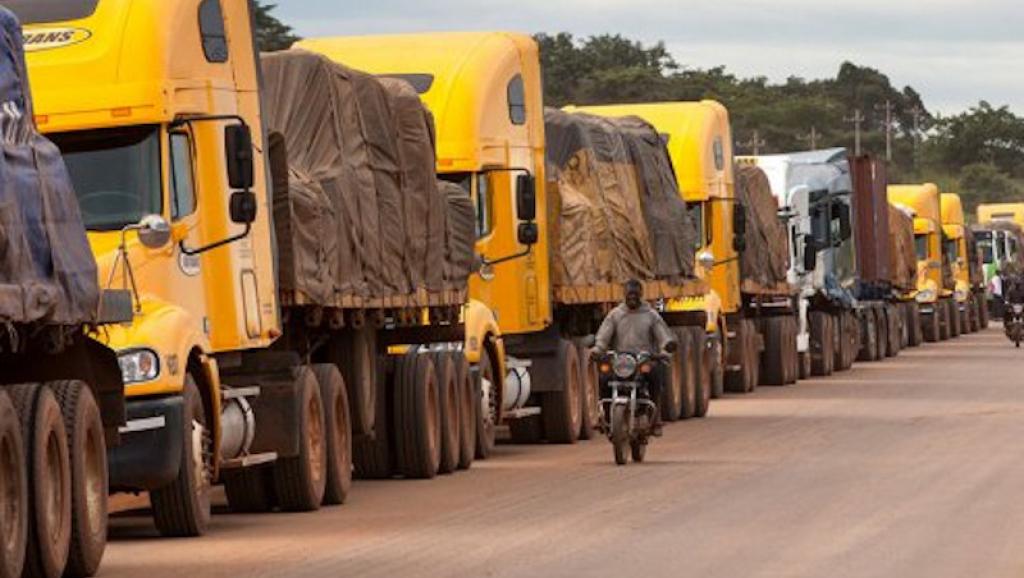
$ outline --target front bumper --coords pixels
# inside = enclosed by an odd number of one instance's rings
[[[126,402],[127,423],[121,430],[121,444],[108,451],[110,486],[112,490],[147,491],[164,488],[177,477],[183,449],[184,405],[182,396],[165,397]]]

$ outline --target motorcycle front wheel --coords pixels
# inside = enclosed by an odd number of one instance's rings
[[[618,404],[611,407],[611,416],[610,439],[612,443],[615,461],[617,465],[626,465],[628,461],[627,449],[629,445],[629,437],[627,429],[626,416],[627,409],[625,405]]]

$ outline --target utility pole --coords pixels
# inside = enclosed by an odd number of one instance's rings
[[[766,142],[760,138],[760,131],[755,129],[752,134],[752,139],[744,143],[740,143],[743,147],[752,149],[753,156],[759,156],[761,148],[765,146]]]
[[[893,109],[891,101],[887,99],[884,104],[884,106],[876,105],[875,110],[880,111],[884,110],[885,116],[886,154],[886,158],[887,162],[891,163],[893,154],[892,147],[892,140],[894,124],[892,115]]]
[[[861,129],[862,123],[866,120],[860,109],[856,109],[853,117],[844,119],[846,122],[854,124],[855,128],[855,156],[860,156],[862,151],[861,146]]]
[[[818,149],[818,140],[821,135],[817,131],[815,126],[812,126],[809,133],[804,135],[798,135],[798,140],[805,142],[809,142],[810,146],[810,150],[814,151]]]
[[[913,119],[913,136],[912,140],[913,144],[913,152],[915,167],[919,164],[919,152],[921,128],[921,118],[924,112],[919,106],[916,105],[910,109]]]

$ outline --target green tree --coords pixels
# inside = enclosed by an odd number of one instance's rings
[[[301,38],[293,33],[293,29],[276,18],[271,12],[278,6],[274,4],[269,4],[256,0],[254,20],[255,20],[257,44],[260,51],[270,52],[288,49]]]
[[[976,163],[990,163],[1002,172],[1024,178],[1024,120],[1012,113],[1007,106],[996,108],[983,100],[979,105],[963,113],[938,120],[936,136],[930,146],[938,147],[938,156],[949,168],[960,169]]]
[[[959,185],[959,191],[965,205],[965,213],[974,214],[976,206],[981,203],[990,202],[1009,202],[1021,200],[1022,191],[1018,185],[1008,176],[992,164],[984,163],[976,163],[965,166],[960,172]]]

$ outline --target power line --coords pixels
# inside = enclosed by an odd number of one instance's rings
[[[761,148],[765,146],[766,142],[760,138],[760,132],[754,129],[751,140],[739,144],[744,147],[752,149],[753,156],[759,156]]]
[[[883,105],[875,105],[875,111],[884,111],[885,115],[885,119],[884,124],[885,128],[886,148],[886,161],[892,163],[893,151],[892,144],[894,123],[893,120],[893,106],[891,101],[887,99]]]
[[[864,121],[866,120],[860,109],[856,109],[853,117],[844,119],[845,122],[854,124],[855,128],[855,155],[860,156],[862,152],[861,141],[861,128]]]

